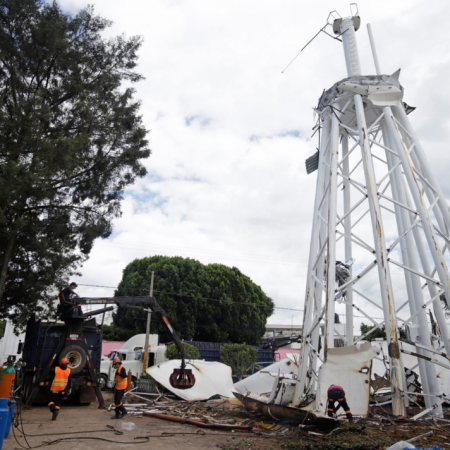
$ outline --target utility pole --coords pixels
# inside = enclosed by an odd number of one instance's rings
[[[149,309],[147,313],[146,335],[145,341],[143,365],[143,369],[142,373],[145,374],[148,363],[148,352],[149,340],[150,328],[151,316],[151,312]],[[150,293],[149,294],[151,298],[153,295],[154,273],[154,270],[151,273]]]

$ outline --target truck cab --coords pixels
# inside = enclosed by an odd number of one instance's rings
[[[102,360],[100,371],[100,384],[102,389],[107,388],[112,388],[114,384],[115,369],[112,366],[112,360],[116,357],[120,358],[122,362],[122,366],[126,369],[127,373],[131,370],[132,376],[132,385],[139,378],[143,371],[144,350],[145,342],[145,334],[139,334],[134,336],[124,343],[119,349],[115,349],[109,354],[107,359]],[[158,345],[159,341],[159,337],[156,333],[149,335],[149,354],[147,367],[167,361],[165,357],[165,347]]]

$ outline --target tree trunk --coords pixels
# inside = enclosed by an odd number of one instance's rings
[[[4,256],[1,269],[0,280],[0,303],[2,300],[5,289],[7,274],[8,265],[10,261],[15,241],[16,235],[14,234],[9,240],[7,246],[5,250]]]

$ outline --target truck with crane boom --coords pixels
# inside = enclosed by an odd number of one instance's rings
[[[59,322],[45,322],[38,320],[33,316],[29,321],[23,350],[25,366],[21,387],[22,397],[25,405],[31,405],[33,401],[43,401],[47,397],[53,375],[52,371],[63,357],[69,360],[68,366],[71,370],[72,382],[72,395],[81,403],[89,403],[97,397],[99,408],[106,408],[101,392],[99,379],[100,375],[100,368],[102,333],[102,328],[96,324],[92,317],[112,310],[114,305],[157,313],[161,318],[172,335],[173,340],[181,352],[182,358],[181,367],[174,370],[169,380],[172,386],[181,389],[188,389],[195,385],[195,378],[191,370],[186,368],[185,359],[185,349],[168,319],[164,311],[154,297],[77,298],[77,305],[102,305],[106,307],[80,315],[75,304],[67,302],[60,296],[60,305],[58,305],[58,314]]]

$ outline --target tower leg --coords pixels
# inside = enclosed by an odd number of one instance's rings
[[[350,182],[349,184],[348,177],[350,176],[348,150],[349,139],[348,135],[345,131],[342,137],[342,156],[343,160],[342,165],[342,169],[344,177],[343,186],[344,217],[346,216],[344,220],[345,238],[345,261],[352,259],[351,224],[351,216],[349,213],[351,209]],[[347,287],[345,294],[346,304],[346,345],[352,345],[354,333],[353,326],[353,284]],[[351,280],[352,277],[352,266],[350,266],[349,271]]]
[[[321,231],[324,225],[320,217],[322,214],[323,206],[327,201],[327,195],[325,191],[326,180],[325,173],[323,166],[327,164],[328,156],[330,152],[330,138],[331,119],[329,112],[323,123],[322,136],[319,154],[318,172],[310,246],[304,309],[302,345],[300,352],[299,369],[292,405],[299,405],[303,397],[308,381],[311,382],[307,375],[311,365],[316,363],[316,356],[310,362],[310,349],[308,344],[312,338],[314,347],[318,349],[319,331],[318,326],[311,334],[311,328],[315,319],[322,309],[322,284],[316,280],[316,273],[319,277],[323,277],[323,255],[319,254],[324,243],[320,241]]]
[[[336,229],[337,207],[337,176],[339,148],[339,119],[334,113],[332,116],[330,158],[330,165],[328,187],[329,195],[328,193],[327,238],[327,249],[326,262],[327,266],[326,277],[326,311],[325,318],[326,318],[325,333],[324,352],[325,362],[327,359],[327,353],[329,348],[334,348],[335,320],[335,293],[336,271]]]
[[[399,205],[406,205],[404,193],[404,182],[401,171],[399,166],[393,171],[394,163],[394,157],[390,152],[386,151],[386,158],[389,170],[392,171],[390,177],[393,198],[399,203],[394,205],[397,227],[399,235],[403,235],[405,231],[411,227],[411,222],[407,210]],[[415,314],[418,309],[417,304],[423,304],[422,288],[418,276],[406,270],[404,272],[407,293],[411,314]],[[417,259],[414,250],[414,245],[412,233],[406,233],[403,237],[400,242],[403,264],[418,271]],[[429,378],[425,361],[419,358],[418,361],[422,387],[424,393],[425,405],[428,408],[432,406],[430,395]],[[385,124],[383,122],[383,140],[386,146],[390,147],[390,143]],[[422,349],[415,348],[418,353],[422,355]],[[413,322],[418,325],[418,318],[416,317]],[[424,309],[420,315],[425,315]]]
[[[388,256],[383,227],[381,211],[377,191],[375,173],[369,139],[369,131],[366,124],[363,101],[360,94],[355,94],[354,99],[361,151],[369,203],[380,284],[380,289],[383,306],[384,318],[386,326],[386,332],[388,343],[388,351],[390,362],[390,376],[393,392],[393,414],[405,416],[405,407],[402,396],[403,386],[403,374],[401,373],[400,358],[400,351],[397,334],[395,308],[393,292],[390,273],[388,263]]]

